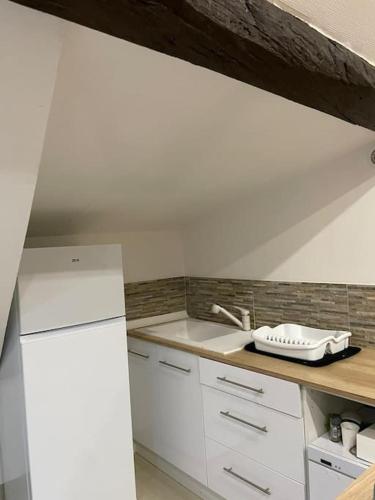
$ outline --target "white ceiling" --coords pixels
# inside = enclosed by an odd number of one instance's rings
[[[38,184],[29,229],[29,236],[177,228],[225,203],[234,203],[257,192],[268,182],[287,175],[327,165],[359,148],[367,149],[375,137],[374,133],[360,128],[201,68],[84,28],[68,25],[65,47],[60,65]]]

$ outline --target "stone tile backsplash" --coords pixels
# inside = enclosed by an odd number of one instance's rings
[[[365,345],[375,347],[375,286],[370,286],[348,285],[349,317],[350,329],[352,332],[355,340],[358,345]]]
[[[160,315],[185,310],[186,308],[186,286],[184,277],[177,277],[175,278],[161,279],[157,280],[138,282],[125,284],[125,299],[127,318],[129,320]]]
[[[273,326],[282,323],[298,323],[313,327],[343,329],[348,329],[348,307],[347,290],[345,285],[332,285],[312,283],[301,283],[257,281],[250,283],[254,290],[254,303],[256,327],[267,325]]]
[[[353,333],[352,344],[363,346],[375,346],[375,286],[363,286],[342,284],[282,282],[202,278],[186,278],[187,290],[187,309],[190,316],[202,319],[218,321],[218,317],[209,312],[210,303],[215,302],[229,308],[233,305],[241,305],[251,310],[251,327],[256,328],[266,325],[273,326],[282,323],[298,323],[308,326],[328,329],[349,330]],[[224,318],[220,318],[221,322],[230,323]]]
[[[211,313],[210,308],[213,303],[217,303],[226,308],[235,314],[239,314],[231,306],[235,305],[250,309],[250,314],[251,326],[254,322],[253,292],[245,280],[212,279],[208,278],[186,278],[187,310],[189,316],[205,320],[209,320],[228,324],[232,324],[222,315],[216,315]]]
[[[273,326],[281,323],[290,322],[328,329],[349,330],[353,333],[352,344],[375,347],[375,286],[365,286],[340,284],[279,282],[231,279],[180,277],[167,279],[126,284],[125,289],[127,313],[128,320],[180,311],[186,309],[191,317],[231,324],[223,315],[213,315],[210,311],[211,303],[218,303],[236,314],[233,305],[241,306],[250,310],[252,328],[267,325]]]

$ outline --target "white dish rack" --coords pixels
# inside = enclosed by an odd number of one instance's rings
[[[252,336],[255,342],[255,346],[259,350],[271,353],[311,361],[315,361],[323,358],[326,353],[334,354],[346,349],[349,345],[349,338],[352,334],[346,331],[337,331],[317,329],[296,324],[282,324],[273,328],[266,326],[260,328],[252,332]]]

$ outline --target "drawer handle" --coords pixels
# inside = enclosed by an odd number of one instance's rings
[[[167,362],[165,361],[159,361],[159,365],[160,364],[164,366],[168,367],[181,371],[185,373],[191,373],[191,369],[184,368]]]
[[[271,495],[271,491],[270,488],[264,488],[254,483],[240,475],[236,473],[232,470],[232,467],[228,468],[224,467],[223,468],[224,471],[237,479],[241,480],[241,481],[250,486],[268,495]]]
[[[264,394],[264,390],[261,388],[255,388],[236,382],[230,380],[225,377],[217,377],[217,380],[242,388],[255,392],[259,394]]]
[[[268,432],[267,427],[265,426],[262,427],[237,417],[236,417],[233,415],[228,411],[220,411],[220,415],[221,415],[228,418],[240,423],[241,423],[253,428],[266,433]]]
[[[148,355],[146,355],[138,352],[131,349],[128,349],[128,353],[129,353],[136,356],[140,357],[144,359],[148,359],[151,357]]]

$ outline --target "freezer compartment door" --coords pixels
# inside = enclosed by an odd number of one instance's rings
[[[129,392],[125,319],[102,322],[88,326],[22,337],[22,353],[24,373],[26,420],[32,498],[36,500],[135,500],[135,486]]]
[[[124,281],[122,267],[121,245],[101,245],[99,246],[85,246],[33,249],[25,249],[22,257],[19,274],[17,290],[20,325],[20,334],[26,334],[44,331],[123,316],[125,312],[124,297]]]

